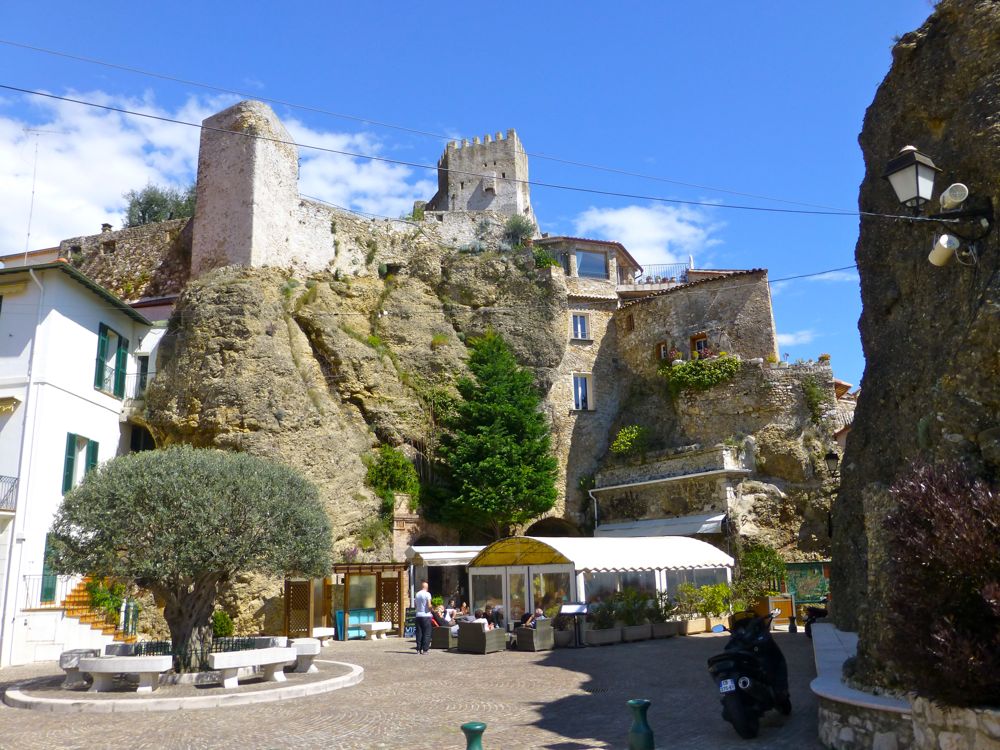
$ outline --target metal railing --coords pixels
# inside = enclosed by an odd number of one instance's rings
[[[661,264],[645,266],[643,272],[631,280],[626,280],[626,284],[634,285],[676,283],[686,283],[689,268],[687,264],[680,263],[676,264]]]
[[[25,588],[24,609],[60,608],[63,602],[74,587],[80,580],[78,576],[49,575],[24,575]]]
[[[0,476],[0,510],[9,511],[15,511],[16,507],[18,484],[18,477]]]
[[[101,374],[100,382],[95,384],[98,389],[109,394],[113,394],[115,390],[115,379],[116,371],[115,367],[99,362],[98,367]]]
[[[125,398],[132,400],[139,400],[144,398],[144,394],[149,382],[155,374],[154,372],[149,372],[145,373],[134,373],[126,376],[125,391]]]

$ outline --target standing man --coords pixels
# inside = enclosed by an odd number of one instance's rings
[[[431,641],[431,630],[433,625],[431,603],[431,597],[427,580],[421,582],[421,589],[415,596],[415,617],[417,654],[428,654]]]

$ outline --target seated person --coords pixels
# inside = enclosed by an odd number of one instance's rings
[[[486,619],[484,610],[478,609],[475,613],[475,618],[473,622],[482,624],[483,630],[487,632],[493,629],[493,625]]]
[[[495,628],[502,630],[505,630],[505,621],[503,608],[497,605],[493,610],[492,622]]]
[[[526,627],[528,623],[532,620],[533,613],[529,611],[525,611],[521,617],[519,621],[519,626]]]
[[[524,627],[528,627],[535,628],[538,621],[548,619],[541,608],[536,608],[534,614],[529,617],[523,624]]]
[[[454,619],[454,624],[451,628],[452,635],[457,637],[459,629],[458,624],[460,622],[471,622],[475,619],[473,615],[468,613],[464,614],[458,613]]]
[[[452,625],[452,623],[445,615],[445,611],[443,606],[439,605],[432,611],[432,618],[435,627],[444,627]]]

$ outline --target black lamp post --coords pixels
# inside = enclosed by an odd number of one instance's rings
[[[905,146],[887,165],[883,177],[889,181],[900,203],[912,209],[916,212],[931,199],[936,173],[941,171],[930,158],[913,146]]]
[[[824,457],[825,464],[830,474],[833,475],[837,474],[839,471],[840,456],[836,452],[831,450]]]

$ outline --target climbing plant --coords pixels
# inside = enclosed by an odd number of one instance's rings
[[[738,358],[727,354],[716,358],[708,359],[700,358],[675,364],[666,363],[660,367],[659,372],[667,381],[670,392],[674,396],[685,390],[706,390],[732,379],[740,371],[742,364]]]

